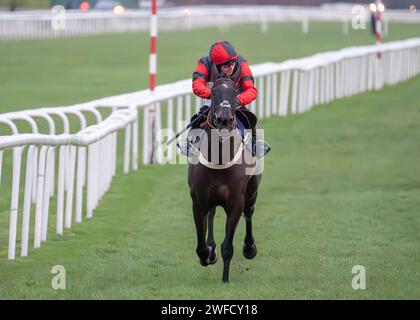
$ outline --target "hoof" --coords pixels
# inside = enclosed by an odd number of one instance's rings
[[[204,260],[201,260],[200,258],[200,264],[203,266],[208,266],[209,264],[209,263],[208,259]]]
[[[212,247],[208,246],[207,249],[208,247],[208,257],[205,259],[200,259],[200,264],[203,266],[209,266],[207,265],[212,264],[211,262],[211,258],[213,254],[213,250]],[[217,253],[216,255],[216,262],[217,260]]]
[[[209,263],[212,265],[214,265],[218,260],[218,256],[217,251],[215,248],[214,251],[213,251],[211,256],[210,259]]]
[[[254,243],[250,246],[248,246],[244,244],[243,249],[243,256],[247,259],[252,259],[256,256],[257,252],[257,249],[255,243]]]

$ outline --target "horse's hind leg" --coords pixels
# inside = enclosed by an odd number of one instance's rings
[[[211,264],[215,264],[217,262],[218,258],[216,248],[216,244],[214,238],[213,226],[215,213],[217,208],[213,207],[215,208],[210,209],[207,214],[208,229],[207,240],[207,246],[211,247],[212,248],[212,252],[211,254],[209,263]]]
[[[194,202],[193,205],[193,212],[197,235],[197,243],[196,252],[200,260],[201,265],[208,266],[210,261],[211,251],[211,247],[207,246],[206,239],[205,239],[207,228],[207,223],[206,210]]]

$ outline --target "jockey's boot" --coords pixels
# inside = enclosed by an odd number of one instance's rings
[[[259,159],[265,156],[271,150],[271,146],[266,142],[264,140],[260,139],[257,138],[256,129],[254,129],[256,128],[252,129],[252,155],[258,159]]]
[[[243,140],[245,144],[249,148],[252,153],[252,157],[257,157],[258,159],[263,157],[271,150],[271,146],[263,140],[258,138],[257,135],[257,129],[259,129],[258,124],[253,128],[252,127],[251,132],[252,142],[250,148],[249,145],[249,140],[246,135],[245,133],[246,129],[244,125],[243,125],[241,121],[238,121],[237,124],[242,136]]]
[[[271,146],[263,140],[257,137],[257,133],[258,125],[252,129],[252,155],[258,159],[262,158],[263,157],[271,150]]]

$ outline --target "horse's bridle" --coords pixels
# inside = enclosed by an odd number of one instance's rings
[[[229,111],[231,111],[231,105],[227,100],[223,100],[218,106],[213,109],[210,107],[206,122],[203,123],[202,126],[207,125],[212,129],[219,129],[215,126],[214,121],[214,116],[217,111],[221,108],[229,108]],[[219,133],[219,138],[220,142],[224,142],[224,140],[231,134],[223,135]],[[233,130],[237,128],[237,126],[236,117],[234,117],[233,127],[230,129]],[[236,110],[237,109],[233,110],[235,112]]]

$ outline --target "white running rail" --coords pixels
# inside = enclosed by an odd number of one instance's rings
[[[342,31],[345,35],[348,31],[348,26],[359,12],[352,12],[352,5],[342,9],[331,7],[270,6],[226,6],[222,12],[218,6],[193,6],[189,7],[159,8],[159,31],[186,30],[209,27],[218,27],[224,30],[233,25],[248,23],[261,23],[261,30],[267,30],[269,22],[295,21],[301,23],[303,32],[308,32],[309,22],[318,21],[335,21],[343,24]],[[121,14],[115,14],[111,12],[83,12],[68,10],[62,18],[61,26],[57,27],[58,15],[48,11],[28,12],[0,13],[0,40],[17,40],[81,36],[101,33],[118,32],[147,31],[149,27],[150,14],[149,10],[128,10]],[[420,15],[412,13],[407,10],[386,10],[383,16],[385,31],[389,22],[408,23],[420,23]],[[369,27],[370,12],[366,3],[362,16],[366,19],[366,27]]]

